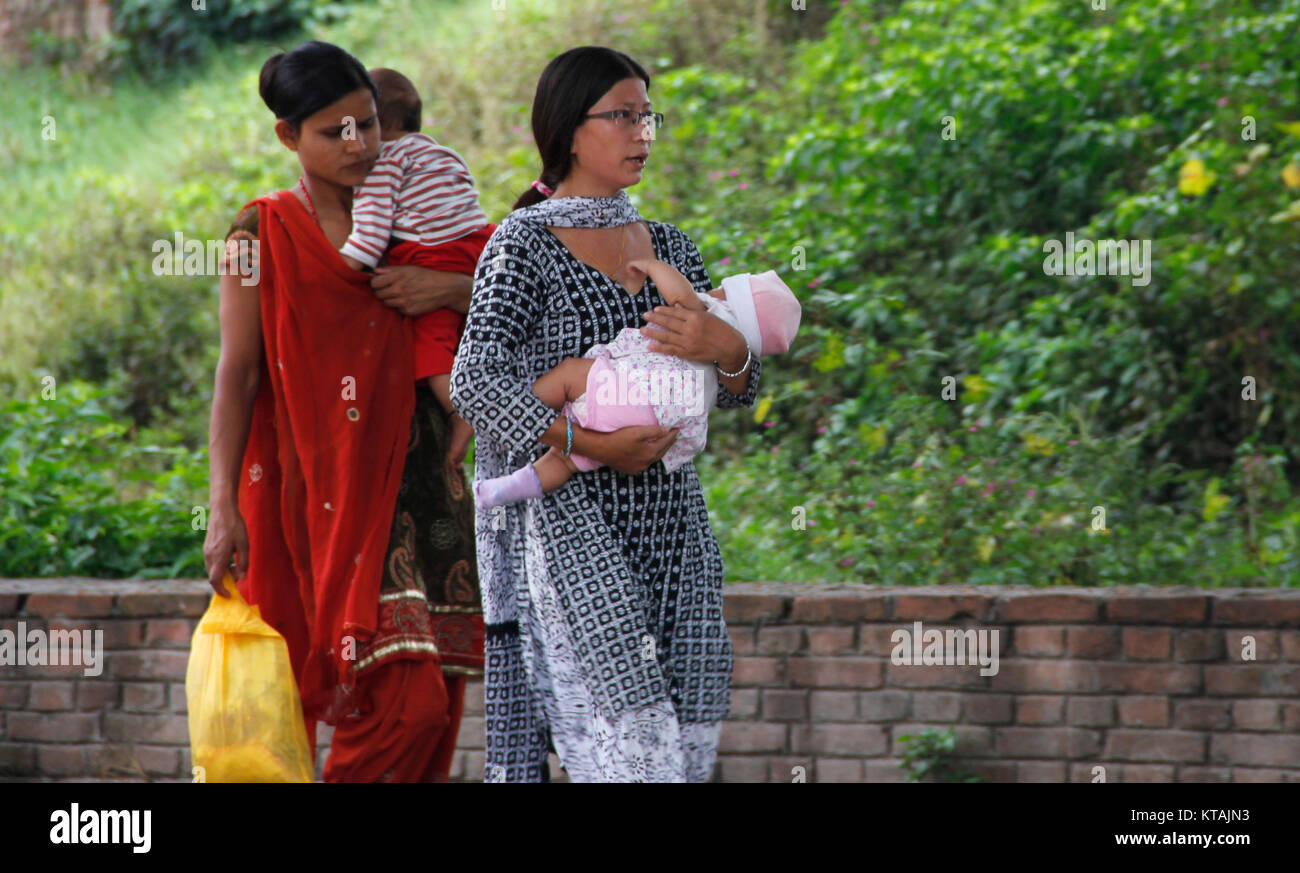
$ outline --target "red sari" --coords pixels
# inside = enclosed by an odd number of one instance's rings
[[[317,719],[336,725],[325,781],[438,781],[446,778],[458,728],[465,682],[459,678],[454,699],[444,681],[442,660],[418,568],[396,573],[399,529],[410,525],[409,512],[394,520],[416,410],[410,321],[374,297],[367,274],[349,268],[293,193],[287,191],[257,199],[261,309],[265,356],[241,473],[239,501],[250,539],[249,570],[240,591],[287,640],[313,748]],[[481,668],[481,630],[462,645],[453,660]],[[482,625],[468,605],[461,619],[477,630]],[[401,577],[381,598],[385,580]],[[476,572],[469,593],[477,600]]]

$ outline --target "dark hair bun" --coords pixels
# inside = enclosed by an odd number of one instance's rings
[[[286,52],[277,53],[266,60],[259,75],[259,94],[276,118],[285,120],[296,128],[308,117],[359,89],[367,89],[373,97],[377,96],[377,89],[364,68],[356,58],[335,45],[311,39]]]
[[[275,76],[285,55],[285,52],[279,52],[268,58],[263,65],[260,72],[258,90],[262,100],[277,118],[281,115],[277,110],[277,93],[275,87]]]

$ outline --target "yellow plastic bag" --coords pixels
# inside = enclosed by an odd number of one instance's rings
[[[312,782],[314,773],[299,696],[286,644],[282,636],[261,618],[259,607],[246,604],[228,573],[222,583],[232,596],[224,598],[214,595],[193,636],[186,678],[189,731],[195,780],[216,783],[239,782]]]

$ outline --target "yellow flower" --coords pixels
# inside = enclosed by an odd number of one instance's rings
[[[977,548],[977,555],[985,563],[989,562],[996,545],[996,539],[991,536],[985,539]]]
[[[963,382],[966,388],[966,398],[969,403],[978,403],[984,399],[991,389],[990,383],[980,375],[974,374],[964,378]]]
[[[1055,450],[1054,444],[1050,441],[1036,434],[1026,434],[1022,437],[1028,453],[1041,454],[1047,456],[1054,454]]]
[[[863,442],[873,451],[878,451],[884,448],[886,443],[886,428],[883,426],[874,426],[864,423],[859,425],[859,435]]]
[[[1204,496],[1203,519],[1207,522],[1212,522],[1231,503],[1231,497],[1217,492],[1220,481],[1219,477],[1212,477],[1207,484]]]
[[[1179,186],[1179,193],[1195,196],[1203,196],[1214,183],[1217,177],[1215,173],[1206,169],[1204,162],[1199,159],[1191,159],[1186,162],[1180,171]]]
[[[765,394],[756,407],[754,413],[754,421],[760,423],[765,419],[773,401],[771,394]]]
[[[1293,163],[1288,163],[1281,172],[1281,176],[1287,188],[1292,189],[1300,187],[1300,167]]]

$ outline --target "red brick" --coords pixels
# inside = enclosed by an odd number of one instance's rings
[[[77,696],[76,705],[79,710],[97,710],[117,706],[120,699],[120,684],[110,681],[84,680],[77,683]]]
[[[66,777],[87,775],[86,758],[86,751],[83,746],[73,745],[41,745],[36,748],[38,767],[43,776],[61,776]]]
[[[859,626],[859,652],[888,657],[897,645],[890,639],[897,627],[891,624],[878,624],[864,623]]]
[[[176,747],[145,745],[108,745],[92,751],[91,769],[98,777],[111,779],[134,775],[174,777],[181,776],[193,777],[192,769],[188,766],[188,751]]]
[[[1118,770],[1118,764],[1113,768],[1108,768],[1107,766],[1093,763],[1072,763],[1070,767],[1070,781],[1074,783],[1090,783],[1112,779],[1113,772]]]
[[[784,625],[786,626],[759,627],[757,633],[757,650],[760,655],[772,655],[793,654],[804,650],[806,646],[804,627]]]
[[[788,667],[791,685],[807,687],[844,687],[865,689],[876,688],[882,686],[883,666],[879,659],[851,657],[803,657],[790,659]]]
[[[1128,726],[1155,727],[1166,727],[1169,723],[1169,699],[1164,697],[1128,696],[1119,698],[1117,703],[1119,723]]]
[[[1014,645],[1017,654],[1024,655],[1059,656],[1064,652],[1065,629],[1058,627],[1023,626],[1014,628]]]
[[[988,621],[992,616],[995,599],[992,595],[947,595],[925,594],[905,594],[896,596],[894,603],[893,618],[897,621],[942,621],[947,622],[965,618],[980,622]]]
[[[858,716],[857,704],[859,693],[854,691],[831,691],[815,690],[810,692],[810,713],[812,719],[819,722],[856,720]],[[887,693],[885,692],[864,692],[870,694]]]
[[[1017,780],[1023,783],[1066,783],[1066,762],[1023,762],[1018,765]]]
[[[1172,641],[1170,630],[1161,628],[1124,628],[1122,632],[1122,643],[1123,653],[1126,658],[1138,660],[1169,660]]]
[[[1012,709],[1014,696],[1007,694],[979,693],[964,693],[962,697],[962,722],[976,724],[1007,724],[1012,722]]]
[[[1170,730],[1133,730],[1116,728],[1109,731],[1103,757],[1112,760],[1198,763],[1206,763],[1206,734],[1201,732]]]
[[[1043,621],[1088,622],[1096,621],[1100,615],[1102,599],[1098,595],[1078,594],[1027,594],[1009,593],[1000,597],[998,602],[1000,619],[1007,622],[1034,622]]]
[[[1233,733],[1213,735],[1211,739],[1209,763],[1237,766],[1271,766],[1293,768],[1300,759],[1300,736],[1289,734],[1254,734]]]
[[[13,594],[0,595],[0,618],[16,618],[18,614],[18,608],[23,595]]]
[[[759,707],[759,690],[752,688],[733,688],[731,692],[730,714],[729,719],[752,719],[758,717]]]
[[[897,690],[883,690],[879,691],[865,691],[858,694],[858,705],[862,721],[868,722],[895,721],[909,717],[911,693]],[[815,695],[823,692],[814,692]]]
[[[1210,597],[1202,595],[1163,595],[1157,594],[1127,595],[1116,593],[1107,602],[1106,617],[1111,622],[1146,624],[1199,624],[1204,622],[1209,613]]]
[[[25,707],[30,685],[28,681],[23,680],[19,681],[0,681],[0,708],[7,709],[20,709]]]
[[[934,691],[918,691],[913,694],[913,718],[920,721],[931,722],[954,722],[958,720],[960,713],[960,697],[957,693]]]
[[[1115,707],[1116,698],[1107,696],[1077,696],[1069,698],[1066,708],[1066,722],[1073,726],[1109,727],[1116,723]]]
[[[806,595],[796,596],[792,603],[790,617],[793,622],[820,624],[843,624],[864,620],[880,620],[886,618],[885,598],[865,588],[862,593],[857,595]]]
[[[718,757],[718,762],[720,770],[720,781],[725,784],[740,783],[761,783],[767,781],[768,762],[766,758],[758,757],[744,757],[726,755]]]
[[[870,759],[860,762],[863,770],[863,781],[870,783],[905,783],[906,774],[900,766],[901,761],[897,759]],[[845,775],[851,776],[852,772],[850,769]]]
[[[1270,662],[1279,660],[1280,646],[1277,631],[1263,630],[1250,630],[1230,629],[1223,631],[1224,645],[1227,660],[1236,663]],[[1254,660],[1245,660],[1244,656],[1247,644],[1247,637],[1253,638],[1254,648]]]
[[[467,682],[464,700],[464,714],[482,715],[484,711],[484,687],[481,678]]]
[[[734,656],[739,657],[753,655],[755,651],[755,630],[753,626],[748,624],[729,624],[728,629],[731,640]]]
[[[209,605],[211,590],[206,593],[181,593],[159,594],[136,592],[124,592],[118,599],[118,605],[122,614],[126,616],[151,618],[158,617],[184,617],[199,618]]]
[[[171,712],[186,714],[188,709],[185,685],[184,681],[173,681],[168,683],[169,707]],[[480,704],[479,712],[471,712],[467,706],[462,716],[478,716],[482,715]]]
[[[1183,766],[1178,768],[1177,781],[1184,783],[1226,783],[1231,782],[1231,770],[1227,768],[1217,768],[1194,766]]]
[[[810,653],[814,655],[832,655],[855,652],[855,634],[853,626],[821,626],[808,629],[808,648]]]
[[[122,679],[171,679],[184,680],[189,655],[187,651],[164,650],[114,652],[107,656],[108,668],[106,675]]]
[[[1097,690],[1108,692],[1137,693],[1192,693],[1200,691],[1200,668],[1192,665],[1103,663],[1098,665],[1099,684]]]
[[[816,781],[820,783],[859,784],[867,781],[864,773],[862,760],[851,758],[846,759],[842,758],[818,757],[815,765]]]
[[[1229,701],[1202,700],[1174,701],[1174,726],[1181,729],[1206,730],[1227,728],[1231,722]]]
[[[1225,653],[1223,642],[1223,635],[1219,631],[1207,629],[1177,630],[1174,636],[1174,660],[1180,662],[1215,661],[1223,660]]]
[[[1283,729],[1289,731],[1300,732],[1300,703],[1284,703],[1282,706]]]
[[[34,775],[38,772],[35,751],[35,747],[29,743],[14,744],[0,742],[0,775],[13,777]]]
[[[1282,658],[1287,661],[1300,661],[1300,631],[1290,630],[1279,631],[1282,654]]]
[[[113,594],[54,594],[34,593],[27,598],[24,609],[25,615],[52,618],[58,616],[80,618],[93,618],[113,616],[114,598]]]
[[[812,753],[817,755],[842,756],[877,756],[885,753],[889,746],[886,727],[879,725],[829,724],[816,724],[812,725],[792,725],[791,730],[791,751],[796,754]]]
[[[32,683],[27,708],[32,710],[43,711],[72,710],[74,705],[75,687],[73,681],[46,681]]]
[[[1236,728],[1246,729],[1276,730],[1280,723],[1280,707],[1277,702],[1265,700],[1242,700],[1234,702],[1232,707],[1233,723]]]
[[[1001,727],[996,729],[995,739],[997,755],[1004,758],[1077,758],[1094,756],[1100,748],[1100,732],[1070,727]]]
[[[787,726],[782,724],[768,724],[760,722],[741,722],[723,721],[719,746],[719,753],[741,752],[748,753],[764,752],[769,753],[785,753],[787,749]]]
[[[920,688],[925,687],[956,688],[979,688],[988,687],[990,679],[997,680],[997,676],[988,677],[979,675],[980,666],[918,665],[896,664],[888,662],[882,662],[886,664],[888,685],[898,687]]]
[[[781,659],[772,657],[736,657],[734,661],[733,676],[733,685],[775,685],[783,683],[783,672]]]
[[[807,756],[801,757],[766,757],[768,768],[768,782],[794,783],[800,776],[803,783],[810,783],[815,781],[815,766],[813,760]]]
[[[1016,705],[1016,722],[1025,725],[1056,725],[1062,722],[1065,700],[1064,696],[1026,696],[1017,698]]]
[[[1079,658],[1097,658],[1109,656],[1118,652],[1119,645],[1117,628],[1108,626],[1084,626],[1067,628],[1067,645],[1069,656]]]
[[[156,710],[164,709],[167,704],[167,690],[164,683],[123,683],[122,687],[123,691],[122,709],[127,711]]]
[[[762,692],[762,716],[765,721],[804,721],[808,719],[809,704],[807,691],[798,691],[767,689]]]
[[[1294,626],[1300,623],[1300,594],[1255,594],[1251,593],[1215,599],[1212,622],[1216,624],[1243,625],[1251,626],[1258,625],[1270,626],[1285,625]]]
[[[12,712],[8,718],[8,730],[10,738],[14,740],[69,742],[95,740],[99,738],[98,715],[85,713],[38,714],[34,713]]]
[[[1262,768],[1233,767],[1233,783],[1261,783],[1270,784],[1300,781],[1296,776],[1294,770]]]
[[[131,743],[143,742],[189,744],[188,724],[185,717],[173,714],[147,714],[108,712],[104,714],[105,735],[108,740]]]
[[[1073,660],[1049,661],[1005,661],[1000,664],[999,673],[991,679],[993,690],[1011,692],[1060,691],[1098,691],[1098,665],[1087,661]]]
[[[1300,666],[1258,665],[1243,664],[1226,666],[1205,666],[1205,690],[1207,694],[1266,696],[1300,696]]]
[[[774,620],[784,618],[788,609],[788,598],[774,595],[749,594],[737,592],[733,586],[728,586],[724,601],[724,618],[727,623],[736,623],[740,624]]]
[[[992,760],[964,762],[964,768],[975,774],[979,775],[986,783],[1015,783],[1017,779],[1017,766],[1015,762],[1008,762]]]
[[[1173,782],[1175,769],[1172,765],[1148,765],[1126,764],[1118,768],[1118,782],[1132,784],[1168,784]]]
[[[186,619],[155,619],[146,622],[145,644],[151,647],[156,646],[164,647],[175,646],[189,648],[197,622]]]

